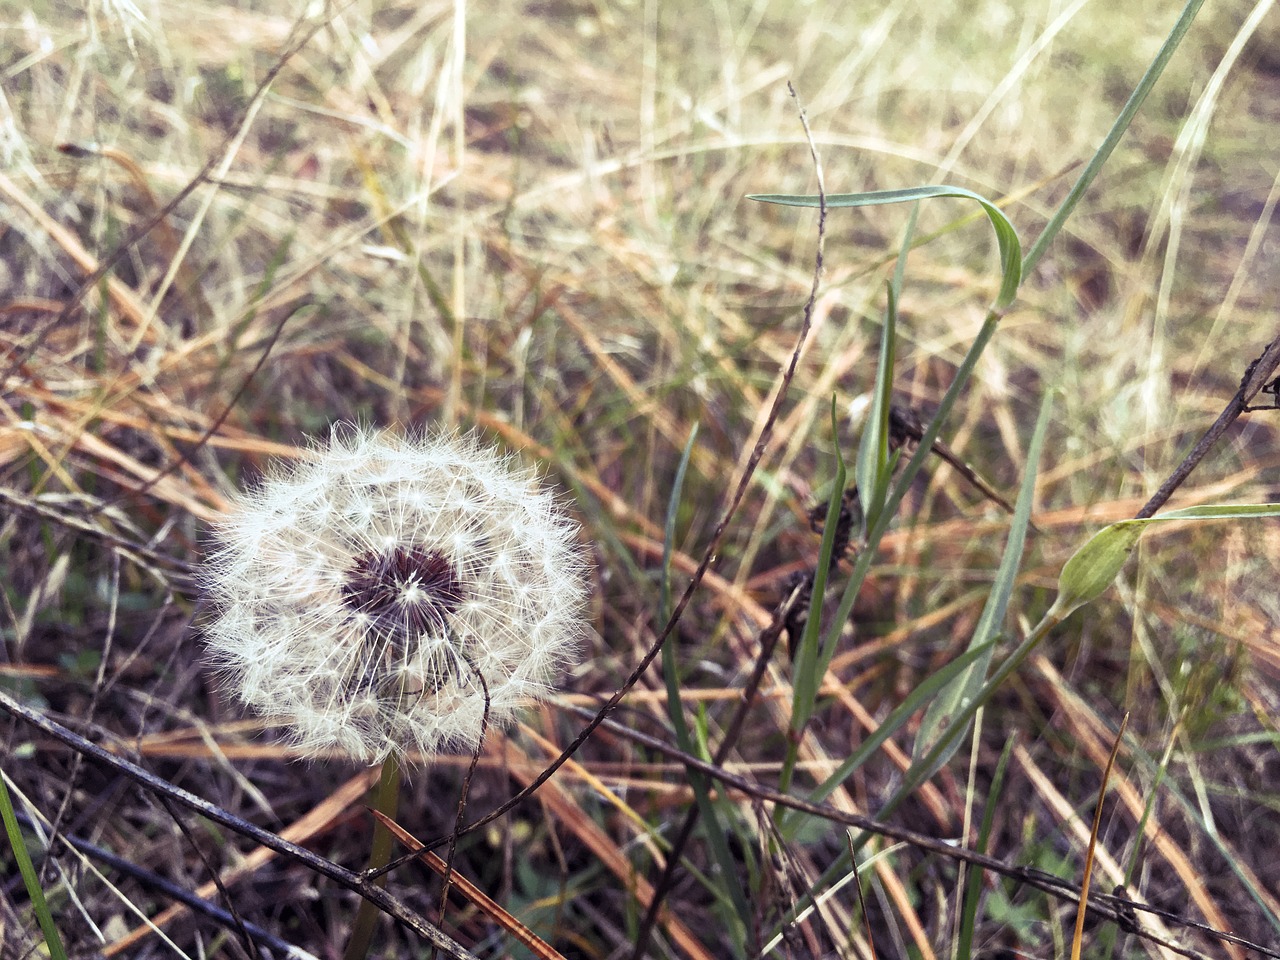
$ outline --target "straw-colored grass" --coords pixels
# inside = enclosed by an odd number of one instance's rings
[[[998,201],[1029,246],[1101,141],[1178,16],[1169,4],[577,4],[209,3],[0,6],[0,484],[3,599],[0,690],[225,809],[354,868],[365,861],[372,823],[359,801],[369,773],[339,758],[298,762],[214,689],[202,660],[195,567],[228,491],[338,421],[481,429],[570,491],[594,554],[593,647],[565,675],[563,696],[484,746],[463,819],[476,820],[533,781],[664,630],[663,536],[683,451],[696,424],[669,545],[674,598],[702,560],[795,349],[815,264],[816,212],[746,201],[747,194],[817,192],[814,169],[788,80],[797,88],[832,194],[954,182]],[[983,708],[976,736],[886,820],[1079,885],[1099,786],[1121,715],[1130,713],[1097,838],[1091,885],[1170,912],[1085,925],[1085,956],[1174,956],[1154,935],[1210,957],[1256,955],[1182,922],[1185,918],[1275,949],[1280,940],[1280,658],[1276,520],[1250,523],[1164,526],[1148,535],[1112,591],[1065,622]],[[1097,526],[1133,515],[1224,407],[1251,361],[1275,335],[1277,14],[1253,31],[1250,3],[1208,5],[1101,175],[1021,290],[941,432],[946,443],[1013,500],[1043,395],[1054,391],[1029,538],[1001,641],[1011,647],[1049,607],[1061,565]],[[957,862],[938,852],[876,839],[855,854],[863,884],[847,883],[841,825],[756,803],[738,784],[704,793],[726,838],[695,829],[660,915],[649,956],[754,956],[781,932],[784,956],[1063,956],[1070,947],[1075,906],[986,870],[969,927]],[[889,282],[910,208],[831,210],[812,326],[765,455],[703,581],[670,638],[687,727],[714,756],[778,605],[819,556],[808,513],[830,495],[837,447],[852,466],[862,422],[844,413],[873,390]],[[674,759],[605,726],[530,801],[458,842],[451,871],[483,893],[438,911],[439,879],[413,866],[392,872],[387,888],[478,956],[522,955],[504,910],[566,957],[630,956],[678,829],[705,785]],[[965,650],[1003,555],[1010,519],[938,460],[927,465],[880,545],[802,741],[791,793],[805,797],[921,685]],[[357,899],[305,867],[174,807],[15,720],[4,727],[3,768],[38,864],[48,824],[227,907],[208,881],[217,870],[240,917],[320,958],[342,953]],[[970,203],[923,203],[898,305],[895,397],[931,413],[979,329],[1000,281],[991,229]],[[54,846],[40,876],[61,936],[73,954],[245,956],[236,925],[182,908],[147,876]],[[1241,419],[1177,494],[1176,503],[1276,501],[1277,417],[1262,410]],[[793,672],[782,639],[726,770],[774,789],[787,756]],[[469,757],[439,757],[410,771],[399,823],[423,841],[452,831]],[[876,816],[909,765],[918,714],[826,798],[844,812]],[[676,744],[659,662],[611,716],[622,727]],[[28,956],[42,936],[23,887],[0,893],[0,955]],[[427,956],[428,944],[385,919],[375,956]],[[121,244],[195,181],[197,185],[136,244]],[[171,947],[141,926],[160,917]]]

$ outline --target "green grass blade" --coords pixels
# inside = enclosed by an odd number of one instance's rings
[[[891,401],[896,345],[897,298],[894,283],[887,287],[887,303],[872,404],[860,442],[855,473],[862,516],[862,533],[875,526],[882,512],[892,474],[890,463],[888,418]]]
[[[50,955],[55,960],[66,960],[67,956],[28,852],[7,786],[7,777],[0,773],[0,812],[8,839]]]
[[[719,881],[725,888],[743,926],[734,935],[740,943],[744,942],[751,916],[749,902],[740,880],[741,874],[728,846],[725,827],[718,810],[711,800],[708,783],[704,775],[691,769],[686,772],[702,822],[702,827],[719,867]],[[688,467],[698,430],[695,424],[685,445],[675,476],[665,518],[660,608],[664,620],[669,619],[671,612],[670,576],[677,520]],[[682,751],[709,760],[711,756],[698,746],[686,720],[682,704],[677,645],[673,636],[664,646],[662,652],[662,667],[667,696],[667,708],[677,743]]]
[[[782,791],[789,790],[798,756],[799,742],[815,708],[820,681],[825,672],[825,666],[819,646],[822,605],[835,547],[835,541],[847,470],[838,443],[836,449],[836,471],[812,587],[809,615],[794,658],[792,709],[787,751],[780,773],[779,783]],[[833,395],[831,416],[833,432],[837,427],[836,402]]]
[[[918,206],[908,219],[893,277],[889,285],[872,408],[859,448],[856,471],[864,537],[868,526],[883,529],[884,509],[896,461],[890,458],[888,450],[888,424],[897,336],[897,305],[917,216]],[[835,652],[841,624],[847,621],[847,613],[837,620],[820,643],[821,617],[812,613],[807,622],[802,650],[813,659],[797,660],[793,676],[797,693],[793,701],[792,736],[783,770],[783,789],[788,789],[799,745],[799,737],[816,708],[817,690]],[[820,613],[830,568],[836,524],[847,472],[846,465],[837,445],[837,474],[826,520],[813,593],[814,609]],[[855,593],[865,578],[868,567],[861,554],[844,594]],[[832,422],[833,435],[839,435],[833,397]],[[875,516],[875,520],[867,520],[868,510]]]
[[[876,553],[876,548],[916,476],[930,455],[930,449],[940,430],[942,423],[970,378],[981,354],[998,328],[999,315],[992,310],[988,316],[956,373],[951,385],[940,403],[937,414],[927,426],[916,451],[897,480],[877,522],[867,532],[865,546],[856,559],[831,627],[823,642],[824,649],[834,650],[843,623],[847,622],[860,589]]]
[[[903,781],[877,813],[878,818],[887,817],[952,755],[976,713],[990,698],[1003,681],[1019,666],[1059,620],[1046,616],[1028,638],[1003,662],[990,679],[980,685],[970,698],[956,703],[948,724],[939,726],[934,742],[927,750],[921,747],[917,758],[905,773]],[[1023,514],[1022,522],[1025,528],[1029,520],[1031,490],[1033,490],[1035,469],[1050,407],[1050,396],[1045,396],[1028,460],[1028,475],[1024,480],[1017,511]],[[855,852],[870,836],[863,831],[853,842]],[[1016,557],[1011,564],[1010,581],[1016,570]],[[983,642],[993,642],[999,638],[993,633]],[[991,624],[997,623],[1004,617],[996,618],[992,613]],[[1006,560],[1012,551],[1006,547]]]
[[[1025,660],[1058,621],[1046,617],[1028,637],[1004,660],[973,700],[959,708],[951,726],[941,733],[939,741],[920,761],[913,763],[904,776],[904,781],[876,813],[876,819],[884,819],[918,788],[925,778],[922,773],[938,767],[937,757],[947,750],[952,749],[952,745],[968,727],[979,709],[988,701],[993,693]],[[855,852],[872,836],[864,830],[851,841]]]
[[[954,960],[970,960],[972,953],[972,945],[984,871],[979,866],[969,866],[957,938],[957,951]],[[983,853],[987,851],[998,805],[997,800],[1001,792],[1008,763],[1015,741],[1010,737],[1003,749],[995,770],[985,806],[976,846],[977,851]]]
[[[1240,519],[1273,517],[1280,516],[1280,503],[1264,503],[1262,504],[1203,504],[1170,511],[1141,521],[1145,523],[1190,519],[1201,520]]]
[[[1006,548],[989,596],[971,639],[970,648],[984,645],[994,638],[1005,618],[1015,579],[1022,560],[1035,490],[1035,483],[1051,408],[1051,394],[1046,394],[1029,447],[1026,469],[1017,501]],[[958,708],[973,697],[984,683],[991,656],[990,651],[960,676],[931,703],[923,719],[916,738],[912,757],[917,761],[932,750],[951,723]],[[945,763],[959,746],[960,738],[953,738],[951,748],[937,755],[938,766]]]
[[[242,316],[231,325],[226,349],[220,356],[207,392],[212,396],[218,395],[222,381],[230,365],[237,355],[242,336],[252,325],[258,314],[260,306],[275,287],[276,274],[286,262],[295,236],[290,230],[276,247],[264,270],[262,278],[256,287]]]
[[[1218,831],[1210,824],[1206,822],[1198,804],[1183,793],[1173,778],[1163,779],[1164,788],[1177,803],[1188,822],[1196,827],[1204,841],[1215,849],[1224,864],[1239,881],[1260,911],[1260,915],[1276,933],[1280,936],[1280,915],[1273,911],[1265,898],[1240,865],[1240,854],[1225,844]],[[1161,778],[1164,764],[1150,755],[1131,737],[1125,742],[1131,757],[1143,764],[1149,775]]]
[[[808,795],[807,800],[816,803],[824,801],[856,770],[880,749],[883,743],[900,730],[918,710],[925,706],[945,686],[983,657],[989,657],[996,642],[993,638],[985,644],[971,648],[931,675],[911,691],[855,752],[846,758],[833,773]]]
[[[1002,310],[1010,304],[1016,295],[1024,269],[1021,246],[1015,229],[1007,217],[995,204],[979,194],[961,187],[949,185],[927,185],[917,187],[861,193],[826,195],[825,208],[857,207],[919,201],[925,199],[944,197],[970,199],[979,203],[995,229],[1001,262],[1002,284],[994,306]],[[749,195],[748,199],[783,205],[818,208],[821,204],[819,196],[801,195],[767,194],[763,195]]]
[[[671,617],[671,566],[679,508],[688,467],[698,432],[698,424],[694,422],[678,465],[668,503],[664,525],[664,538],[662,560],[662,578],[660,587],[659,608],[662,621]],[[663,653],[672,648],[669,644]]]
[[[868,529],[876,527],[883,511],[896,462],[891,462],[888,425],[897,345],[897,305],[903,285],[907,260],[912,246],[920,204],[915,204],[907,221],[892,277],[888,285],[885,319],[875,381],[872,393],[873,399],[860,442],[855,473],[862,516],[859,537],[864,543]]]
[[[1022,273],[1027,274],[1033,270],[1097,176],[1128,129],[1133,119],[1187,33],[1204,0],[1188,0],[1173,28],[1116,119],[1103,142],[1090,160],[1065,199],[1026,254],[1021,266]]]

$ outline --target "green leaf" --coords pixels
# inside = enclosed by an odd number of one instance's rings
[[[897,301],[894,286],[889,283],[887,291],[888,297],[872,405],[863,431],[856,463],[856,482],[862,514],[862,535],[877,524],[887,495],[892,473],[890,464],[888,419],[891,400],[896,344]]]
[[[970,649],[929,676],[911,692],[838,768],[807,796],[808,801],[814,803],[822,802],[844,783],[852,774],[880,749],[884,742],[901,730],[915,713],[941,689],[983,657],[989,658],[997,640],[993,638],[986,644]]]
[[[965,881],[965,890],[954,960],[971,960],[977,912],[983,885],[983,868],[974,866]],[[975,847],[978,852],[986,853],[995,822],[995,815],[1000,806],[999,802],[1007,767],[1016,739],[1011,737],[1007,740],[996,767],[984,807],[983,817]]]
[[[1043,400],[1037,423],[1029,446],[1027,464],[1015,510],[1005,551],[986,604],[970,641],[970,649],[983,646],[996,636],[1005,617],[1013,586],[1022,558],[1034,495],[1037,470],[1051,409],[1051,394],[1047,394]],[[922,720],[913,751],[913,761],[918,762],[930,752],[952,725],[959,710],[973,700],[984,685],[992,654],[989,649],[986,655],[953,681],[931,704]],[[934,767],[924,776],[929,776],[952,756],[961,743],[959,736],[951,736],[949,746],[933,758]]]
[[[1212,504],[1200,505],[1177,509],[1140,522],[1144,523],[1190,519],[1199,520],[1222,519],[1235,519],[1257,517],[1271,517],[1280,516],[1280,503],[1266,503],[1262,504],[1250,504],[1232,505]]]
[[[690,768],[686,773],[714,856],[719,865],[722,885],[745,927],[751,917],[748,899],[726,838],[728,832],[710,795],[710,787],[704,775]],[[667,695],[668,712],[677,744],[684,752],[710,759],[704,740],[696,740],[684,715],[676,643],[672,637],[664,646],[662,652],[662,666]],[[664,528],[662,580],[659,604],[664,618],[670,618],[671,597],[670,582],[672,556],[675,545],[677,520],[687,471],[698,431],[695,423],[682,454],[670,494]],[[741,931],[735,930],[730,933],[741,940]]]
[[[823,660],[819,644],[822,606],[830,570],[834,567],[835,540],[847,472],[846,464],[837,443],[836,448],[836,471],[832,494],[824,524],[823,534],[811,593],[809,617],[794,656],[791,728],[795,735],[791,742],[794,748],[813,714],[818,692],[827,661]],[[781,778],[786,790],[796,758],[793,749],[788,751]],[[833,394],[831,415],[833,430],[837,429],[836,404]]]
[[[54,960],[65,960],[67,956],[32,862],[7,788],[5,776],[0,772],[0,814],[7,837],[40,927],[44,936],[49,955]]]
[[[1179,18],[1113,124],[1107,135],[1039,236],[1028,251],[1022,265],[1023,273],[1029,273],[1033,270],[1102,169],[1131,124],[1135,116],[1189,30],[1204,0],[1188,0]]]
[[[1002,283],[995,305],[999,310],[1007,307],[1015,298],[1022,276],[1022,250],[1016,231],[1011,222],[996,205],[979,194],[961,187],[946,185],[929,185],[910,188],[851,194],[825,195],[825,207],[829,209],[911,202],[940,197],[960,198],[974,200],[980,204],[995,229],[1001,259]],[[823,205],[823,197],[806,195],[767,194],[763,195],[749,195],[748,199],[783,205],[806,207],[819,207]]]

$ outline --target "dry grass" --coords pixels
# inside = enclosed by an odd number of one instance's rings
[[[722,5],[682,12],[657,4],[335,5],[258,102],[251,97],[298,29],[288,12],[211,3],[0,9],[0,318],[5,382],[0,400],[4,690],[216,804],[354,867],[364,861],[371,824],[359,801],[368,774],[338,759],[296,763],[210,689],[191,621],[203,526],[266,461],[337,421],[477,426],[544,467],[572,493],[597,557],[596,648],[566,679],[564,698],[485,748],[467,805],[473,820],[524,786],[583,725],[571,710],[610,695],[659,633],[663,529],[677,465],[694,423],[700,427],[677,515],[673,576],[677,592],[700,560],[793,349],[812,270],[816,216],[744,201],[746,193],[814,192],[813,171],[786,79],[804,99],[832,192],[954,182],[996,198],[1030,241],[1106,131],[1176,15],[1154,1],[1088,7],[1056,24],[1057,5]],[[1045,610],[1061,563],[1097,524],[1132,515],[1224,405],[1248,363],[1274,335],[1276,14],[1237,60],[1230,47],[1250,7],[1207,8],[1111,164],[1012,307],[945,430],[946,440],[1006,492],[1016,490],[1040,396],[1057,389],[1031,544],[1012,604],[1011,637]],[[987,848],[1000,859],[1054,872],[1077,886],[1102,769],[1122,712],[1133,714],[1102,823],[1094,884],[1264,944],[1280,943],[1277,528],[1270,522],[1158,531],[1106,600],[1076,615],[986,709],[977,738],[891,819],[973,847],[984,811],[995,804]],[[852,458],[858,424],[832,438],[827,411],[871,389],[887,280],[908,210],[835,211],[812,331],[757,478],[675,636],[686,716],[703,724],[713,752],[789,577],[818,555],[805,513],[832,473],[836,443]],[[453,868],[567,956],[627,956],[671,836],[693,803],[684,767],[603,730],[532,801],[460,842]],[[1006,518],[941,465],[914,489],[859,601],[804,746],[798,793],[821,781],[911,691],[965,647],[1004,547]],[[190,891],[222,870],[240,915],[318,957],[341,954],[356,898],[190,814],[183,828],[145,793],[15,722],[5,727],[4,773],[43,817]],[[696,833],[651,955],[723,956],[765,938],[846,847],[839,827],[812,819],[784,842],[746,795],[717,795],[741,876],[725,878]],[[924,204],[902,299],[896,393],[927,409],[948,386],[998,284],[989,229],[958,202]],[[849,883],[785,935],[787,956],[948,956],[959,940],[956,863],[884,843],[869,867],[865,907]],[[96,873],[61,848],[44,881],[64,940],[79,954],[169,956],[172,946],[127,932],[174,904],[170,895],[116,865]],[[1058,956],[1071,935],[1072,906],[987,874],[972,950]],[[1211,455],[1180,495],[1185,502],[1276,500],[1276,418],[1260,412]],[[780,650],[730,770],[773,786],[786,745],[791,667]],[[411,776],[400,822],[422,839],[451,830],[467,758],[444,757]],[[828,799],[838,808],[875,815],[909,758],[911,737],[898,735]],[[165,931],[187,955],[245,956],[233,927],[178,908]],[[485,911],[457,899],[441,923],[479,957],[517,951]],[[671,741],[662,678],[655,666],[614,717],[626,726]],[[4,957],[28,956],[39,936],[21,886],[6,882],[0,915]],[[1085,934],[1091,956],[1173,955],[1102,923]],[[438,881],[412,867],[393,874],[390,889],[435,920]],[[1161,918],[1142,921],[1211,956],[1246,957],[1245,950]],[[139,243],[119,246],[213,160],[208,177]],[[426,956],[427,947],[387,921],[379,956]],[[1015,742],[999,797],[987,796],[1002,748]],[[78,286],[110,257],[114,267],[72,307]],[[736,881],[749,895],[746,915],[728,897]]]

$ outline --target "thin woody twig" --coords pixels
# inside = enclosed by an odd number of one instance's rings
[[[843,810],[825,803],[816,803],[771,789],[757,782],[734,774],[713,763],[685,753],[660,739],[607,720],[603,724],[608,731],[677,761],[746,796],[905,843],[924,851],[977,866],[1039,890],[1067,903],[1079,903],[1079,889],[1073,882],[1037,869],[1007,862],[947,840]],[[1219,941],[1238,944],[1263,956],[1280,960],[1280,950],[1256,943],[1167,911],[1111,894],[1092,893],[1086,908],[1100,917],[1120,925],[1128,932],[1185,956],[1200,959],[1205,955],[1133,923],[1131,915],[1137,912],[1150,914],[1198,931]],[[583,716],[592,716],[590,710],[569,706],[568,710]]]
[[[977,473],[974,468],[963,460],[940,439],[935,439],[931,446],[932,452],[945,461],[985,497],[1010,513],[1014,513],[1014,506]],[[914,409],[894,403],[890,405],[889,414],[890,443],[899,446],[908,446],[907,455],[914,452],[914,445],[920,444],[925,428],[920,416]]]
[[[799,598],[800,592],[798,587],[775,615],[773,622],[761,637],[761,646],[754,670],[742,692],[742,699],[716,752],[714,762],[718,765],[722,764],[734,748],[780,636],[787,623],[792,608]],[[818,185],[819,215],[814,269],[810,294],[805,306],[802,328],[792,360],[770,416],[771,424],[806,338],[822,277],[825,239],[826,205],[825,181],[820,157],[803,107],[793,86],[788,82],[788,91],[796,105],[809,147]],[[647,912],[639,928],[632,954],[633,960],[643,960],[664,902],[677,877],[685,848],[691,838],[699,817],[699,807],[691,805],[669,851],[665,868],[656,883]],[[768,430],[761,438],[762,444]]]
[[[73,732],[37,711],[24,706],[0,689],[0,709],[58,740],[88,759],[107,765],[143,787],[284,856],[291,858],[368,900],[456,960],[474,960],[473,956],[453,939],[415,912],[403,901],[356,873],[235,815],[161,778]]]
[[[1226,407],[1204,435],[1145,505],[1135,515],[1135,519],[1150,518],[1164,505],[1231,425],[1246,411],[1269,408],[1250,406],[1251,402],[1261,391],[1271,393],[1280,365],[1280,336],[1276,336],[1268,345],[1262,354],[1249,365],[1241,380],[1239,388]]]
[[[240,818],[184,790],[63,727],[37,711],[28,709],[0,690],[0,710],[26,722],[96,762],[103,763],[148,789],[302,864],[368,899],[457,960],[474,960],[473,955],[413,911],[399,899],[354,872]],[[730,773],[715,764],[687,754],[657,738],[635,731],[606,719],[602,722],[611,732],[646,746],[749,796],[849,826],[866,829],[952,859],[962,860],[1035,888],[1066,902],[1078,902],[1078,891],[1070,881],[1026,866],[1013,865],[951,842],[771,790],[759,784]],[[1090,895],[1089,909],[1136,935],[1190,957],[1200,958],[1201,954],[1133,925],[1134,912],[1150,913],[1224,942],[1236,943],[1263,956],[1280,960],[1280,951],[1160,909],[1114,895]],[[588,710],[568,708],[586,717],[597,716]]]

